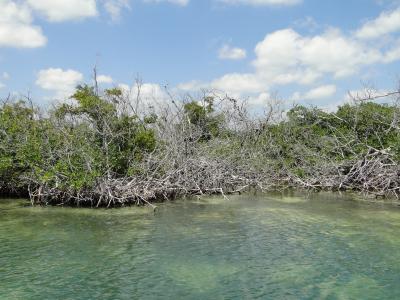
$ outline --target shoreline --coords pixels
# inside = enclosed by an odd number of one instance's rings
[[[40,200],[38,201],[29,197],[29,193],[0,193],[0,199],[8,199],[13,200],[26,199],[33,206],[54,206],[98,209],[111,208],[120,208],[136,206],[147,206],[155,210],[158,204],[166,202],[189,198],[213,196],[219,196],[224,199],[229,200],[231,195],[244,195],[257,194],[266,195],[270,194],[285,195],[315,195],[321,193],[326,193],[336,195],[348,195],[353,197],[358,201],[374,203],[388,203],[400,205],[400,199],[392,195],[379,195],[363,190],[353,188],[341,189],[337,189],[318,187],[310,187],[299,185],[297,186],[293,185],[282,184],[278,185],[272,185],[267,189],[261,189],[260,187],[250,186],[229,191],[219,189],[204,191],[194,191],[182,194],[182,190],[170,191],[170,197],[166,197],[165,194],[155,196],[159,198],[146,199],[142,196],[136,196],[131,198],[127,198],[125,202],[111,202],[106,205],[97,205],[99,202],[98,198],[90,200],[82,200],[77,202],[72,199],[69,201],[60,201],[50,195],[46,197],[48,201]]]

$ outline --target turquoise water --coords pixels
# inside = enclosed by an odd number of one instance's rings
[[[393,205],[377,204],[357,201],[331,194],[317,194],[310,197],[273,195],[232,197],[228,200],[218,198],[178,201],[160,205],[156,213],[147,208],[129,208],[109,210],[98,210],[52,207],[28,207],[25,201],[0,200],[0,299],[379,299],[400,299],[400,209]]]

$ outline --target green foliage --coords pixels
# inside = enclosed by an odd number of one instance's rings
[[[143,122],[146,124],[155,124],[157,122],[158,116],[154,113],[151,114],[146,116],[145,115]]]
[[[355,152],[363,151],[367,146],[379,149],[384,149],[390,147],[397,147],[399,131],[395,123],[396,121],[395,115],[398,109],[394,106],[369,102],[364,102],[357,105],[346,104],[340,107],[336,113],[326,113],[320,110],[314,108],[310,109],[300,106],[293,109],[288,113],[289,121],[302,130],[310,130],[315,134],[319,136],[333,136],[346,139],[354,139],[354,143],[362,146],[361,148],[357,148]]]
[[[41,135],[41,123],[35,120],[36,112],[33,108],[29,107],[25,102],[20,101],[15,103],[3,104],[0,110],[0,182],[10,182],[14,185],[19,186],[19,177],[30,168],[33,164],[41,161],[40,149],[40,144],[36,138]]]
[[[390,147],[397,148],[399,141],[399,130],[394,127],[393,121],[395,121],[396,107],[369,102],[365,102],[357,106],[353,106],[346,104],[338,109],[337,116],[343,120],[342,130],[347,131],[353,131],[359,141],[377,149],[382,149]]]
[[[118,178],[142,174],[142,161],[155,150],[162,151],[169,149],[166,140],[159,140],[153,128],[162,125],[163,119],[155,114],[140,116],[125,110],[123,94],[121,90],[116,88],[103,91],[105,95],[98,95],[92,86],[78,86],[72,98],[72,104],[62,104],[46,114],[40,114],[36,108],[25,102],[3,103],[0,107],[0,192],[10,186],[17,190],[26,190],[28,184],[44,185],[63,191],[82,191],[92,188],[100,178],[109,177]],[[279,123],[262,124],[257,130],[235,131],[226,124],[224,115],[215,109],[213,97],[207,97],[201,102],[192,101],[183,105],[184,121],[175,126],[184,135],[185,147],[197,147],[207,149],[209,155],[216,159],[230,157],[234,163],[241,167],[245,165],[251,166],[252,170],[260,170],[266,166],[280,172],[284,170],[304,179],[328,161],[339,162],[349,160],[368,151],[372,148],[391,151],[400,162],[400,136],[398,107],[368,102],[352,105],[347,104],[340,107],[336,113],[329,113],[316,108],[296,106],[287,113],[287,118]],[[190,151],[185,148],[186,155],[190,155]],[[160,168],[157,172],[166,172]],[[191,138],[193,132],[196,138]]]
[[[286,168],[298,176],[303,177],[307,176],[307,171],[316,169],[328,161],[335,162],[345,161],[361,154],[366,153],[372,148],[380,150],[389,149],[400,160],[400,133],[398,119],[399,114],[398,107],[369,102],[353,105],[346,104],[340,107],[337,112],[328,113],[313,107],[296,106],[287,113],[287,119],[278,124],[266,124],[258,139],[250,147],[265,147],[264,155],[274,162],[278,168]]]
[[[211,97],[207,97],[203,100],[203,104],[199,104],[198,102],[194,101],[184,104],[184,111],[187,117],[190,124],[195,127],[199,128],[202,132],[202,140],[208,140],[212,138],[220,135],[221,131],[221,126],[223,122],[224,118],[222,114],[215,114],[214,107],[214,99]]]
[[[0,105],[0,190],[5,181],[26,189],[24,178],[28,177],[38,184],[56,187],[61,190],[80,190],[89,188],[102,176],[109,174],[116,176],[127,176],[132,166],[137,164],[142,159],[144,154],[153,151],[156,146],[156,138],[153,130],[149,128],[135,115],[119,112],[117,100],[123,95],[116,89],[106,91],[106,97],[99,97],[91,86],[79,86],[73,96],[75,104],[61,104],[45,118],[38,115],[37,110],[22,102]]]

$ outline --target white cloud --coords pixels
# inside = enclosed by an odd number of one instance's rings
[[[257,93],[266,91],[273,86],[293,84],[308,85],[313,84],[319,79],[328,76],[334,79],[347,77],[355,74],[365,66],[381,63],[389,63],[400,59],[400,51],[397,46],[385,51],[378,47],[372,47],[343,34],[339,30],[331,29],[319,35],[309,36],[303,36],[292,29],[285,29],[268,34],[255,48],[256,59],[252,63],[254,67],[254,73],[235,73],[227,74],[213,81],[211,87],[227,91],[235,94],[244,93]]]
[[[36,84],[43,89],[55,92],[55,97],[59,99],[64,99],[72,95],[76,87],[79,83],[83,81],[83,76],[80,72],[73,70],[64,70],[60,68],[48,68],[50,69],[40,70],[37,77]]]
[[[97,15],[96,0],[0,0],[0,47],[33,48],[44,46],[47,42],[47,38],[44,36],[40,27],[33,24],[33,12],[43,16],[49,21],[56,22],[81,19],[89,17],[93,17]],[[104,0],[107,1],[117,1],[121,2],[125,0]]]
[[[153,83],[144,83],[136,84],[136,83],[132,86],[125,84],[118,84],[118,86],[123,92],[124,96],[128,98],[131,102],[137,109],[139,114],[142,114],[151,111],[162,109],[164,104],[168,101],[169,97],[166,91],[159,84]]]
[[[26,0],[27,3],[31,8],[47,18],[50,22],[60,22],[64,21],[71,20],[81,19],[89,17],[93,17],[97,15],[97,9],[95,0]]]
[[[144,83],[136,84],[136,83],[132,86],[125,84],[118,84],[118,87],[128,96],[133,99],[139,97],[142,102],[151,104],[155,101],[160,99],[164,99],[167,95],[163,88],[159,84],[153,83]]]
[[[7,72],[3,72],[0,77],[0,79],[4,80],[8,80],[10,77],[8,73]],[[5,87],[7,86],[1,81],[0,82],[0,89],[4,88]]]
[[[110,84],[113,83],[113,78],[111,76],[105,75],[100,75],[98,76],[97,77],[97,82],[100,83]]]
[[[0,3],[0,47],[32,48],[40,47],[45,45],[47,41],[46,37],[43,35],[40,27],[32,25],[32,16],[29,8],[25,5],[6,0],[2,0]]]
[[[126,93],[124,94],[129,94],[131,90],[130,86],[126,84],[120,83],[118,84],[118,88],[122,90],[122,92]]]
[[[271,99],[271,95],[267,92],[263,92],[255,96],[249,97],[247,104],[254,107],[260,107],[264,106],[269,103]]]
[[[161,3],[165,2],[181,6],[185,6],[188,5],[189,1],[190,0],[144,0],[144,2],[149,3]]]
[[[219,58],[222,59],[234,60],[238,60],[246,58],[246,50],[240,48],[234,47],[232,47],[228,45],[223,45],[219,50]]]
[[[312,32],[319,28],[319,25],[312,16],[308,16],[301,19],[296,20],[292,23],[296,26],[301,28],[305,28]]]
[[[337,89],[335,85],[323,85],[310,90],[306,93],[302,94],[298,92],[294,93],[292,97],[290,97],[294,100],[322,100],[331,97],[336,94]]]
[[[396,45],[395,45],[384,54],[383,62],[386,63],[390,63],[396,61],[400,59],[400,40],[399,40]]]
[[[6,72],[3,72],[1,78],[2,76],[2,79],[6,80],[10,79],[10,75]]]
[[[336,96],[338,88],[335,84],[321,85],[321,81],[332,81],[357,75],[368,68],[400,61],[400,39],[391,33],[399,30],[395,24],[400,23],[400,9],[398,18],[396,12],[382,14],[377,20],[366,23],[360,30],[346,33],[334,28],[329,28],[320,34],[300,34],[291,28],[284,29],[269,33],[255,47],[255,58],[252,63],[253,70],[245,73],[234,72],[226,74],[207,83],[195,81],[183,83],[177,86],[178,90],[191,91],[207,88],[226,93],[233,97],[241,98],[246,97],[250,106],[259,108],[271,99],[269,92],[281,85],[290,85],[294,88],[298,85],[311,85],[315,87],[301,93],[297,92],[292,95],[291,100],[322,100],[318,104],[332,103],[332,97]],[[385,43],[373,43],[364,39],[368,36],[376,36],[373,30],[376,26],[382,34],[391,34]],[[220,51],[220,58],[229,57],[231,47],[225,46]],[[313,19],[307,18],[305,24],[294,24],[315,27]],[[390,21],[384,22],[382,16],[387,16]],[[231,1],[240,4],[248,1]],[[367,32],[366,28],[370,28]]]
[[[245,74],[237,73],[230,73],[232,74],[227,74],[220,78],[215,80],[211,84],[211,88],[219,90],[228,93],[232,96],[238,96],[243,93],[253,93],[262,92],[269,88],[269,82],[263,80],[255,74],[247,73],[249,74],[243,73]]]
[[[193,91],[197,91],[202,89],[206,89],[208,86],[209,88],[208,84],[197,80],[193,80],[191,81],[179,84],[176,87],[177,90],[186,92]]]
[[[287,73],[293,75],[282,83],[300,82],[304,79],[303,75],[306,74],[310,78],[309,83],[311,83],[317,78],[325,74],[330,74],[337,78],[349,76],[357,72],[361,66],[373,64],[382,60],[382,54],[376,49],[370,48],[342,34],[337,30],[331,29],[322,34],[311,37],[305,37],[290,29],[285,29],[267,35],[266,38],[257,45],[255,50],[257,57],[253,64],[259,73],[271,79],[285,77]]]
[[[302,0],[216,0],[222,3],[233,5],[243,5],[262,6],[287,6],[296,5],[302,3]]]
[[[111,17],[112,20],[114,21],[118,21],[120,18],[122,10],[126,9],[130,9],[130,1],[128,0],[104,0],[104,7]]]
[[[356,31],[355,36],[361,39],[371,39],[378,38],[385,35],[395,32],[400,31],[400,7],[395,10],[391,11],[386,11],[381,13],[380,16],[373,20],[366,22],[360,29]]]
[[[323,99],[331,97],[336,94],[337,89],[335,85],[325,85],[309,90],[304,96],[305,99],[312,100],[316,100]]]
[[[167,95],[166,94],[164,90],[159,84],[151,83],[145,83],[141,85],[140,86],[140,98],[145,104],[149,105],[153,105],[155,101],[159,101],[165,99]],[[138,85],[134,85],[132,89],[132,93],[136,96],[139,91],[139,87]]]

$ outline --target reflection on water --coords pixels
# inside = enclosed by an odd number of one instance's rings
[[[0,299],[256,299],[400,299],[400,209],[393,205],[354,201],[348,197],[331,194],[316,194],[308,197],[300,195],[259,195],[235,196],[227,200],[217,197],[178,201],[160,205],[156,213],[146,208],[131,208],[103,210],[27,206],[25,201],[0,200]]]

